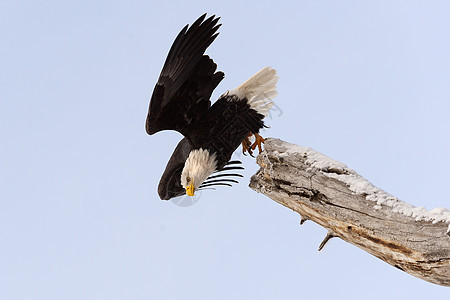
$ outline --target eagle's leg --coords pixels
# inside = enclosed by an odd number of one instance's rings
[[[251,148],[251,144],[252,145],[249,139],[252,135],[252,133],[249,133],[247,137],[242,141],[242,151],[245,156],[247,151],[253,158],[253,152]]]
[[[257,133],[254,134],[255,138],[255,142],[251,145],[251,149],[254,150],[255,150],[256,146],[258,146],[259,153],[263,152],[262,151],[262,147],[261,144],[265,142],[265,139],[262,137]]]

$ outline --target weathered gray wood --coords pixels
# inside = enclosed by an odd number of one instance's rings
[[[264,194],[279,203],[301,214],[301,223],[305,220],[311,220],[328,229],[328,234],[321,247],[326,243],[327,239],[336,236],[366,251],[397,268],[426,281],[445,286],[450,286],[450,238],[447,231],[449,224],[445,222],[419,221],[413,217],[397,212],[387,205],[381,205],[369,200],[371,195],[358,193],[350,189],[348,182],[339,178],[339,174],[345,174],[349,173],[359,175],[351,169],[333,165],[318,167],[314,165],[311,156],[320,154],[311,149],[307,151],[292,151],[292,145],[277,139],[267,139],[265,143],[265,149],[256,159],[261,168],[251,179],[250,186],[254,190]]]

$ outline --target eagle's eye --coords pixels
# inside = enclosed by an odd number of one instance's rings
[[[190,177],[187,177],[186,181],[187,179],[187,183],[190,183],[191,179]]]

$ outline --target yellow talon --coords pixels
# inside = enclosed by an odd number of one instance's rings
[[[255,150],[257,146],[260,154],[262,151],[262,145],[265,141],[266,140],[257,133],[256,134],[250,133],[248,133],[250,134],[242,141],[242,147],[244,156],[247,151],[253,158],[253,150]],[[252,145],[249,139],[253,134],[255,138],[255,141]]]
[[[247,137],[242,141],[242,151],[245,156],[247,151],[253,158],[253,153],[251,147],[251,143],[249,139],[252,135],[252,133],[249,133]]]
[[[255,136],[255,142],[251,145],[251,149],[254,150],[255,150],[256,146],[258,146],[259,153],[260,153],[262,152],[262,148],[261,144],[265,142],[265,139],[262,137],[257,133],[253,135]]]

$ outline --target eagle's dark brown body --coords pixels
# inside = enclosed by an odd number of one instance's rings
[[[158,192],[162,200],[166,200],[184,194],[185,190],[180,183],[180,176],[186,160],[191,150],[200,148],[207,149],[217,154],[218,170],[222,169],[230,160],[233,153],[241,144],[250,132],[257,133],[264,125],[262,120],[264,116],[251,109],[246,101],[229,101],[231,97],[222,97],[211,106],[207,115],[208,117],[193,126],[198,134],[194,138],[192,142],[186,138],[182,139],[176,148],[169,161],[159,184]]]

